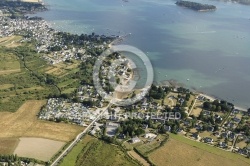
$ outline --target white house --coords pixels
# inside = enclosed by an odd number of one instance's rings
[[[133,143],[137,143],[141,141],[137,136],[131,139],[132,144]]]

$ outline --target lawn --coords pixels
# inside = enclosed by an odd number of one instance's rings
[[[170,134],[170,140],[162,147],[150,154],[150,160],[156,164],[157,165],[167,165],[165,166],[171,165],[175,163],[174,165],[178,166],[180,165],[191,166],[195,165],[204,166],[208,165],[219,166],[223,163],[223,165],[232,166],[236,166],[240,165],[242,166],[246,166],[250,164],[250,160],[242,156],[213,147],[196,141],[190,140],[181,136],[172,134]]]

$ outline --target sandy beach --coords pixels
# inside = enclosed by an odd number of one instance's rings
[[[41,3],[43,1],[41,0],[20,0],[23,2],[38,3]]]
[[[198,95],[203,96],[208,99],[212,101],[217,100],[221,100],[223,99],[216,98],[212,96],[210,96],[206,94],[201,93]],[[242,111],[246,111],[248,110],[239,106],[234,106],[234,108]]]

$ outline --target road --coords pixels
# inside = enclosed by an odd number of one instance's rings
[[[198,95],[195,99],[193,104],[189,112],[188,113],[188,117],[190,115],[193,110],[194,107],[198,98]]]
[[[237,140],[240,135],[241,134],[237,134],[236,133],[235,138],[232,145],[230,149],[230,151],[233,151],[234,148]]]
[[[104,108],[104,110],[100,112],[100,114],[85,128],[84,131],[77,135],[75,139],[61,154],[55,159],[51,165],[52,166],[56,166],[61,159],[66,155],[67,155],[67,154],[80,140],[83,136],[83,135],[87,133],[96,121],[106,112],[108,108],[112,105],[111,102],[110,102],[108,106]]]

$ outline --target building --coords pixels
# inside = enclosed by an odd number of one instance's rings
[[[131,139],[131,143],[135,144],[133,143],[139,143],[141,141],[137,136]]]

